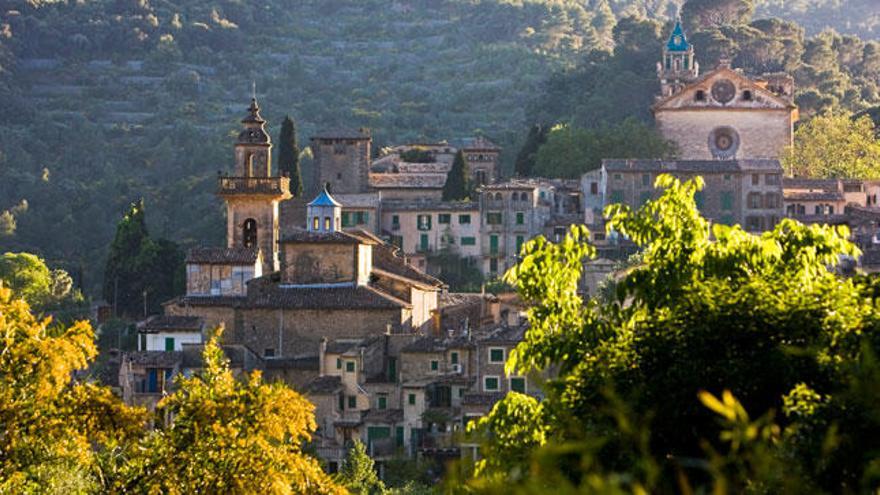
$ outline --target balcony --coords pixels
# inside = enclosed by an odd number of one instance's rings
[[[244,177],[218,176],[218,195],[260,195],[282,197],[286,198],[290,197],[289,188],[289,177]]]

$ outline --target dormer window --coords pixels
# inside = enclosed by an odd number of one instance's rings
[[[695,96],[695,100],[698,101],[705,101],[705,91],[703,90],[697,90]]]

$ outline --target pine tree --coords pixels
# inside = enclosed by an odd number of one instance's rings
[[[367,453],[365,445],[360,440],[356,440],[347,453],[339,474],[337,480],[341,484],[352,493],[358,495],[369,495],[375,493],[382,493],[386,490],[384,484],[378,477],[374,467],[374,463]]]
[[[279,149],[278,156],[279,168],[281,175],[290,177],[290,191],[296,197],[302,196],[303,192],[303,186],[301,169],[299,156],[301,151],[298,146],[294,121],[287,115],[282,123],[279,138]]]
[[[465,161],[463,153],[459,150],[454,159],[452,167],[449,172],[443,188],[442,197],[443,201],[456,201],[465,200],[469,198],[471,190],[470,175],[467,164]]]
[[[534,124],[530,129],[525,141],[516,158],[515,165],[515,175],[522,177],[526,177],[531,176],[535,165],[536,157],[539,148],[546,142],[548,129],[547,126],[540,124]]]

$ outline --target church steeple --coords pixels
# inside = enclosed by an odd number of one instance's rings
[[[244,128],[240,131],[235,147],[236,151],[236,175],[251,177],[268,177],[272,175],[271,166],[271,140],[265,129],[265,121],[260,114],[260,109],[254,96],[251,100],[247,115],[241,120]]]
[[[677,93],[688,83],[696,79],[699,75],[699,65],[696,61],[694,47],[688,41],[679,17],[676,22],[668,40],[663,49],[662,61],[657,64],[657,71],[661,86],[661,97],[670,96]]]

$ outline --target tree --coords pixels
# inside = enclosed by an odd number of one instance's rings
[[[750,23],[755,7],[753,0],[687,0],[682,7],[682,18],[686,26],[690,31],[695,32],[700,29]]]
[[[618,125],[596,129],[586,129],[565,125],[557,125],[551,129],[544,144],[539,148],[535,158],[535,175],[549,177],[578,178],[582,174],[600,167],[602,159],[611,158],[668,158],[677,154],[674,144],[666,140],[654,129],[633,119],[629,119]]]
[[[585,227],[573,227],[562,243],[553,244],[540,237],[525,244],[522,261],[505,275],[527,304],[530,327],[505,366],[508,375],[553,369],[557,374],[544,386],[545,399],[532,402],[511,394],[472,430],[485,433],[486,453],[511,452],[509,463],[488,458],[470,485],[486,492],[534,493],[549,485],[561,493],[589,492],[754,491],[772,493],[801,492],[811,486],[831,491],[873,490],[878,484],[872,468],[878,455],[867,453],[880,436],[880,402],[869,398],[880,366],[870,364],[880,345],[878,301],[880,282],[838,278],[833,269],[841,257],[859,255],[846,228],[802,224],[788,219],[758,237],[736,226],[710,225],[699,213],[693,196],[703,186],[700,178],[683,183],[665,174],[656,180],[663,194],[635,211],[621,204],[606,208],[609,226],[642,248],[642,262],[622,276],[613,303],[583,302],[576,291],[583,259],[596,255]],[[784,411],[785,419],[777,425],[772,411]],[[515,449],[517,445],[531,445],[524,453]],[[725,418],[719,438],[718,416]]]
[[[447,175],[447,179],[443,187],[442,198],[445,201],[460,201],[467,200],[470,196],[471,192],[470,173],[462,151],[460,149],[456,154],[451,168]]]
[[[253,371],[241,381],[234,377],[219,342],[221,327],[210,338],[203,351],[204,369],[190,378],[177,377],[175,392],[159,401],[158,410],[174,419],[171,427],[156,432],[143,441],[138,455],[126,465],[115,489],[123,492],[135,489],[145,493],[228,493],[233,494],[256,493],[280,494],[301,493],[330,494],[345,493],[322,470],[317,460],[306,454],[302,447],[316,427],[312,403],[280,382],[264,383],[260,371]]]
[[[786,150],[782,160],[785,169],[794,176],[825,178],[852,178],[871,179],[880,177],[880,142],[877,138],[874,123],[868,115],[854,118],[847,114],[827,113],[816,117],[798,128],[794,137],[794,146]]]
[[[337,478],[338,483],[344,486],[351,492],[358,495],[382,494],[385,490],[385,484],[379,479],[374,467],[374,463],[366,451],[366,446],[359,440],[355,440],[347,453]]]
[[[160,304],[179,292],[183,287],[184,258],[176,244],[167,240],[154,241],[150,236],[146,226],[144,204],[141,200],[130,205],[129,209],[117,226],[117,231],[109,252],[105,269],[103,289],[104,298],[115,307],[118,314],[133,317],[143,317],[147,313],[159,311]]]
[[[40,257],[29,253],[6,253],[0,257],[0,283],[13,290],[17,297],[25,299],[31,307],[42,313],[53,313],[57,319],[62,311],[69,310],[76,312],[76,307],[80,306],[78,316],[82,316],[84,299],[81,293],[73,288],[73,281],[68,273],[59,269],[50,269]],[[66,322],[69,318],[61,318]]]
[[[279,168],[281,175],[286,176],[290,178],[290,191],[296,197],[302,196],[304,187],[300,162],[300,150],[298,146],[294,121],[288,116],[286,116],[282,123],[279,138],[279,149],[278,154]]]
[[[51,319],[37,320],[24,299],[14,299],[11,289],[0,287],[0,332],[4,337],[0,354],[0,415],[3,433],[0,437],[0,493],[102,493],[106,473],[101,466],[101,457],[109,451],[118,453],[142,434],[147,413],[141,408],[130,408],[122,404],[107,387],[70,380],[73,374],[84,369],[95,357],[94,334],[88,322],[82,321],[63,329],[50,327]]]
[[[533,124],[529,131],[525,141],[517,155],[514,168],[516,176],[525,177],[531,176],[535,165],[536,155],[539,148],[546,142],[548,130],[547,126],[540,124]]]

